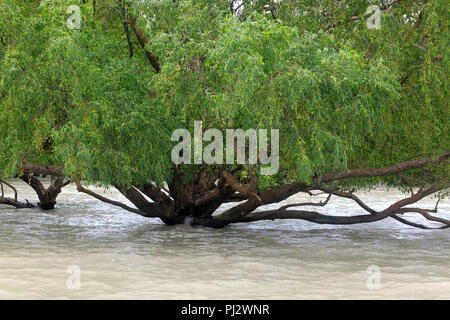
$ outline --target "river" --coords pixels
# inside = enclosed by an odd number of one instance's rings
[[[0,299],[392,299],[450,299],[450,230],[422,230],[403,225],[391,218],[375,223],[348,226],[329,226],[294,220],[268,221],[235,225],[220,230],[193,228],[188,225],[169,227],[154,219],[145,218],[101,202],[77,191],[71,184],[59,196],[56,210],[47,212],[27,209],[16,209],[0,205]],[[376,209],[380,209],[405,196],[395,190],[378,189],[367,193],[359,193],[360,197]],[[328,206],[311,208],[329,214],[351,215],[365,213],[350,200],[332,197]],[[18,180],[10,180],[18,187],[19,198],[37,202],[36,196],[28,186]],[[440,213],[446,217],[450,216],[450,200],[440,202]],[[289,198],[286,202],[312,201],[308,195],[299,194]],[[423,199],[419,205],[433,209],[436,199]],[[116,190],[106,190],[107,196],[125,201]],[[102,189],[92,188],[102,193]]]

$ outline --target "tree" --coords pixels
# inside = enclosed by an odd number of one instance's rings
[[[360,1],[138,1],[112,0],[79,2],[83,21],[81,30],[69,30],[65,24],[70,1],[33,1],[3,0],[1,13],[0,114],[0,177],[20,176],[37,191],[42,209],[52,209],[61,188],[74,180],[79,191],[146,217],[159,218],[167,224],[184,223],[188,217],[191,224],[219,228],[234,223],[271,219],[302,219],[317,223],[338,224],[366,223],[391,218],[416,227],[429,228],[401,218],[402,213],[413,212],[448,228],[450,221],[430,215],[438,209],[425,209],[408,206],[432,194],[446,196],[449,184],[448,177],[449,140],[446,73],[448,61],[448,12],[445,1],[385,1],[379,4],[382,15],[381,30],[369,30],[366,25],[366,5]],[[201,120],[204,129],[215,128],[223,132],[228,128],[257,129],[278,129],[280,133],[280,169],[275,175],[260,175],[263,164],[173,164],[171,134],[180,127],[192,131],[196,120]],[[355,190],[372,188],[381,184],[411,191],[411,195],[379,212],[368,207],[354,194]],[[303,206],[325,206],[333,195],[353,199],[365,212],[353,217],[330,216],[297,208]],[[325,202],[295,204],[268,211],[254,211],[264,205],[279,202],[298,192],[313,194],[315,190],[329,194]],[[135,207],[101,196],[83,186],[82,182],[116,187]],[[51,186],[46,191],[35,174],[47,174],[53,177]],[[218,215],[213,213],[226,202],[237,202],[236,206]],[[26,204],[1,197],[5,203],[23,208]]]

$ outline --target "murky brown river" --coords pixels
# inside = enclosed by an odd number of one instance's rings
[[[324,226],[302,221],[287,220],[235,225],[219,230],[191,227],[187,225],[168,227],[153,219],[144,218],[78,193],[72,185],[64,189],[58,200],[58,209],[51,212],[24,209],[18,210],[0,205],[0,299],[327,299],[380,299],[399,298],[450,299],[450,230],[422,230],[403,225],[391,218],[375,223],[350,226]],[[405,196],[396,191],[387,192],[382,189],[359,195],[377,210]],[[332,197],[327,207],[312,208],[323,213],[349,215],[364,212],[349,200]],[[25,184],[14,180],[21,197],[37,203],[36,195]],[[450,200],[440,202],[440,211],[443,216],[450,217]],[[422,206],[433,208],[436,200],[429,199],[421,201]],[[123,199],[114,189],[106,192],[112,198]],[[300,194],[287,200],[291,202],[310,197]],[[80,281],[78,290],[75,279],[78,274]]]

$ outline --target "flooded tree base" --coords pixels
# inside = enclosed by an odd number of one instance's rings
[[[450,228],[450,220],[431,215],[437,213],[440,194],[434,209],[408,207],[424,198],[447,188],[447,181],[437,184],[424,184],[414,193],[411,187],[411,195],[393,203],[383,210],[376,211],[361,200],[354,193],[327,186],[329,183],[352,178],[366,178],[399,174],[406,171],[448,161],[450,152],[440,156],[406,161],[390,167],[363,169],[356,169],[326,174],[315,179],[312,184],[294,183],[286,184],[274,189],[259,191],[257,177],[253,175],[248,178],[247,184],[241,184],[234,173],[226,170],[221,170],[214,174],[206,170],[201,170],[192,182],[185,182],[182,170],[175,169],[174,177],[167,189],[158,187],[152,183],[127,187],[119,184],[115,185],[116,189],[136,207],[131,207],[119,201],[109,199],[82,186],[81,181],[75,181],[78,191],[89,195],[99,200],[122,208],[145,217],[159,218],[167,225],[185,224],[187,219],[192,226],[223,228],[230,224],[254,222],[264,220],[293,219],[304,220],[318,224],[347,225],[376,222],[390,217],[404,224],[423,229],[433,229],[437,228],[411,222],[401,216],[406,213],[415,213],[430,221],[440,223],[439,229]],[[36,193],[40,201],[37,206],[43,210],[51,210],[55,208],[57,196],[61,193],[62,188],[70,183],[70,178],[66,181],[59,168],[28,164],[22,178]],[[369,214],[349,216],[339,216],[327,215],[311,210],[298,210],[304,206],[326,206],[332,196],[353,200],[360,207]],[[280,202],[301,191],[310,195],[328,194],[326,201],[289,204],[273,210],[256,211],[259,207]],[[17,208],[34,208],[33,204],[18,202],[16,189],[4,180],[0,180],[2,191],[1,204],[11,205]],[[46,188],[33,173],[51,174],[50,185]],[[238,203],[221,214],[213,215],[223,203]],[[4,197],[3,184],[14,190],[15,199]]]
[[[45,212],[38,209],[16,209],[12,206],[0,205],[0,264],[8,267],[0,269],[0,299],[206,299],[362,299],[449,299],[450,272],[448,265],[450,234],[448,230],[418,230],[388,218],[375,223],[351,225],[314,224],[304,220],[267,220],[254,223],[231,224],[225,230],[190,226],[190,218],[186,218],[184,225],[167,226],[158,219],[147,219],[112,205],[106,204],[86,194],[77,192],[75,184],[71,184],[64,188],[58,199],[57,211]],[[378,188],[369,192],[356,193],[368,206],[378,211],[405,196],[399,190]],[[310,207],[324,214],[349,216],[361,214],[363,210],[350,199],[332,196],[325,207]],[[81,290],[69,290],[65,284],[69,278],[68,266],[79,265],[81,272]],[[21,180],[7,180],[15,186],[20,196],[34,202],[38,200],[34,190]],[[368,268],[375,265],[381,269],[381,289],[367,289]],[[268,205],[272,209],[291,204],[309,202],[311,198],[307,193],[297,193],[281,204]],[[113,188],[106,190],[91,185],[90,190],[112,199],[124,200],[120,192]],[[439,202],[439,216],[446,217],[450,211],[450,201],[445,198]],[[428,197],[421,201],[421,206],[431,208],[435,206],[436,199]],[[424,222],[422,217],[407,213],[402,216],[411,221]],[[235,204],[229,203],[222,206],[216,214],[226,211]],[[325,202],[328,196],[321,193],[314,202]],[[47,186],[51,179],[44,178],[41,182]],[[160,278],[159,274],[171,274]]]

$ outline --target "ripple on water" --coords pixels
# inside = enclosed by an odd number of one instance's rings
[[[153,299],[305,299],[421,298],[450,298],[450,230],[420,230],[403,225],[392,219],[369,224],[350,226],[335,226],[319,225],[303,221],[284,220],[235,225],[220,230],[193,228],[188,225],[169,227],[156,220],[137,216],[76,192],[74,186],[69,186],[60,196],[57,210],[46,212],[0,207],[0,298],[23,298],[42,299],[46,298]],[[345,215],[362,214],[361,210],[345,199],[332,198],[327,208],[307,208],[328,214]],[[401,193],[377,190],[360,196],[376,209],[382,209],[386,204],[402,197]],[[66,285],[68,265],[79,265],[82,273],[81,290],[68,290]],[[378,290],[367,290],[367,267],[375,264],[381,268],[382,287]],[[32,201],[37,201],[29,188],[17,180],[19,195]],[[280,204],[305,201],[309,196],[297,195]],[[440,205],[442,214],[448,216],[450,203],[444,200]],[[127,202],[122,196],[113,190],[108,190],[106,195]],[[422,206],[434,207],[434,200],[424,200]]]

